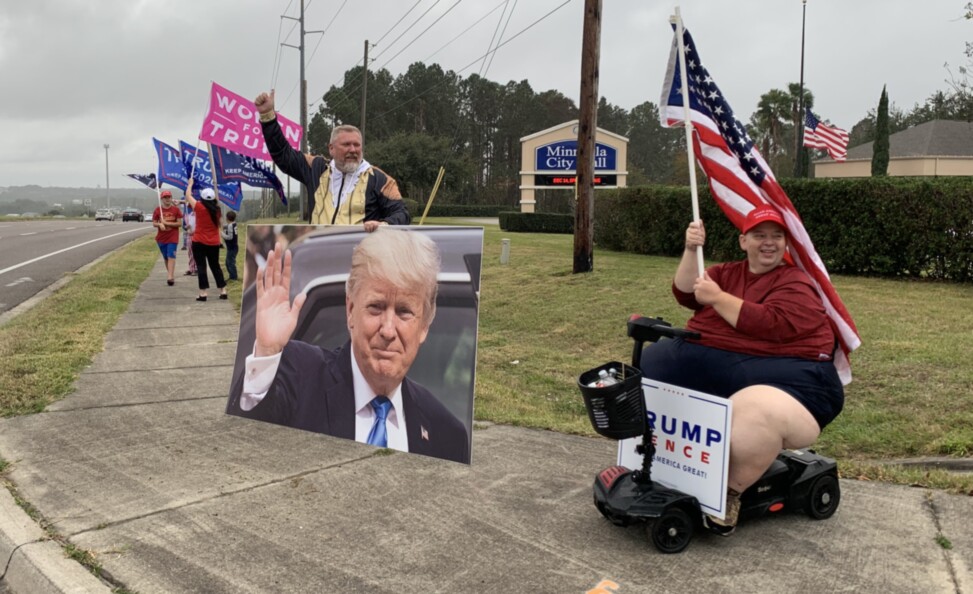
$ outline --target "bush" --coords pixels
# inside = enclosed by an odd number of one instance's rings
[[[421,218],[423,212],[417,200],[406,198],[402,199],[412,219],[414,219],[414,223],[417,223],[419,218]]]
[[[889,277],[922,278],[973,282],[973,186],[969,178],[884,178],[837,180],[784,179],[781,184],[799,212],[818,253],[830,272]],[[678,256],[682,250],[685,228],[692,216],[690,191],[688,187],[642,186],[600,192],[595,202],[594,240],[598,246],[614,250],[657,255]],[[723,261],[741,258],[736,231],[711,197],[706,187],[699,187],[700,214],[707,228],[707,258]]]
[[[461,204],[441,204],[434,201],[428,216],[441,217],[498,217],[501,211],[511,208],[508,206],[501,205]],[[417,211],[420,217],[426,205],[419,205]]]
[[[524,213],[511,211],[499,212],[499,225],[501,230],[513,232],[548,233],[573,234],[574,230],[574,215],[545,213]]]

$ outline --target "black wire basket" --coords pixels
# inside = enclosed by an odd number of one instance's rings
[[[591,424],[598,434],[616,440],[638,437],[645,431],[645,418],[646,412],[641,383],[641,371],[637,368],[617,362],[610,362],[580,374],[578,381],[579,388],[582,394]],[[604,386],[595,385],[601,379],[600,371],[617,370],[619,378],[616,384]]]

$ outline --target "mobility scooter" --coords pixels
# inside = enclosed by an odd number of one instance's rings
[[[651,468],[655,448],[641,384],[642,374],[638,367],[644,343],[674,338],[699,338],[697,333],[673,327],[661,318],[635,316],[628,321],[628,336],[634,340],[632,365],[611,362],[583,373],[578,381],[589,417],[595,431],[604,437],[619,440],[642,436],[636,451],[643,456],[641,468],[633,470],[617,465],[606,468],[596,475],[593,488],[595,505],[601,514],[615,525],[626,526],[636,522],[645,523],[647,532],[657,549],[663,553],[678,553],[685,549],[702,523],[703,512],[696,497],[652,481]],[[814,519],[826,519],[834,514],[841,500],[836,461],[807,450],[782,450],[766,473],[741,495],[740,519],[791,511],[803,511]],[[609,370],[615,370],[615,377],[606,381]]]

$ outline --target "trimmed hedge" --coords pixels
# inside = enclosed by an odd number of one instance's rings
[[[574,234],[574,215],[570,214],[540,213],[524,213],[511,211],[499,212],[499,225],[501,230],[513,232],[547,233]]]
[[[906,178],[888,177],[839,180],[783,179],[780,183],[800,213],[805,226],[828,270],[834,273],[973,282],[973,182],[970,178]],[[602,191],[595,201],[594,236],[596,244],[607,249],[657,255],[678,256],[682,250],[685,228],[692,216],[690,191],[688,187],[644,186]],[[704,185],[699,190],[700,214],[707,227],[707,257],[719,261],[739,259],[738,233],[721,212]]]
[[[472,204],[468,205],[458,204],[441,204],[435,201],[431,208],[428,216],[441,217],[498,217],[501,211],[510,209],[510,205],[486,205]],[[420,217],[425,208],[425,204],[419,204],[416,211]]]

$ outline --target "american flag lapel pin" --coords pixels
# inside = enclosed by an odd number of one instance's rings
[[[429,434],[426,428],[422,426],[420,426],[420,431],[421,439],[427,441],[429,441]]]

